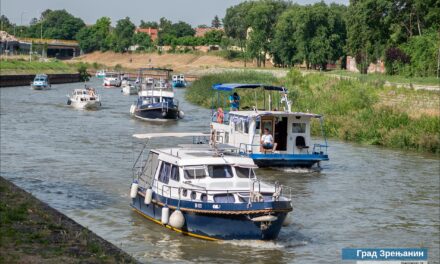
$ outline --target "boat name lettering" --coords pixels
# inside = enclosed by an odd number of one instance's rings
[[[211,207],[214,209],[220,209],[221,206],[219,204],[215,204]]]
[[[195,205],[195,208],[202,208],[202,204],[198,203],[195,203],[194,207]]]

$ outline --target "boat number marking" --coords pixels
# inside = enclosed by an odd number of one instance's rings
[[[202,208],[202,204],[198,203],[195,203],[195,208]]]
[[[213,209],[220,209],[221,206],[218,204],[214,204],[213,207]]]

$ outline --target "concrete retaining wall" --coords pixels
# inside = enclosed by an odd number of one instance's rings
[[[36,75],[0,75],[0,87],[23,86],[31,85],[30,84],[33,80],[35,76]],[[53,84],[67,83],[78,82],[80,81],[80,75],[77,73],[73,74],[48,74],[50,83]]]

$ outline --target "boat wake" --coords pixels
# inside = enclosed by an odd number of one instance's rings
[[[290,173],[299,173],[297,174],[311,173],[320,172],[321,170],[322,169],[317,167],[309,168],[293,168],[281,167],[279,168],[275,167],[272,169],[275,169],[283,172]]]
[[[217,242],[221,243],[221,244],[237,246],[250,247],[256,249],[268,250],[273,249],[282,249],[286,246],[282,244],[275,241],[252,240],[222,240]]]

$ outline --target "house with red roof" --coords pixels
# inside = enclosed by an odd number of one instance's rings
[[[150,28],[150,27],[148,28],[138,28],[134,31],[137,33],[145,33],[149,35],[152,41],[155,41],[158,37],[158,29]]]

